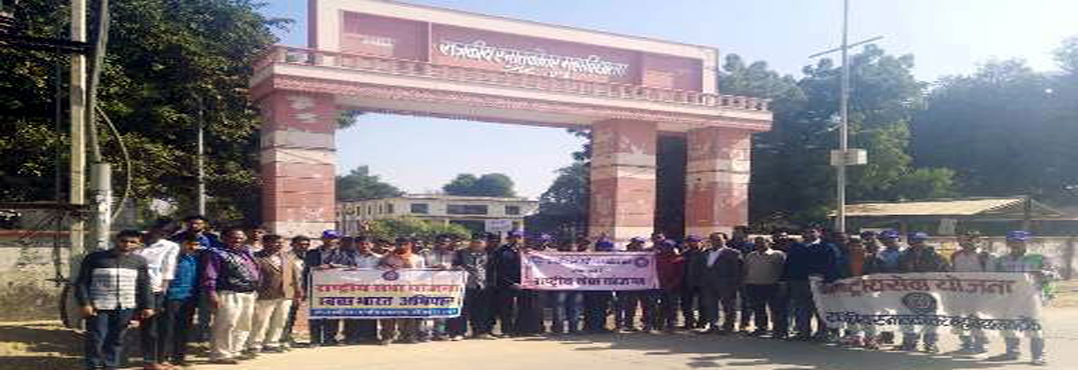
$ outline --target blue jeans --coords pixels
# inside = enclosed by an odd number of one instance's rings
[[[583,296],[582,292],[576,291],[558,291],[554,293],[551,331],[557,333],[575,332],[579,331],[579,325]],[[564,325],[568,322],[568,328]]]
[[[811,320],[815,315],[816,310],[810,285],[808,281],[789,281],[790,297],[794,311],[795,323],[795,330],[802,336],[808,336],[812,334]],[[826,327],[823,322],[818,320],[818,331],[824,331]]]
[[[96,315],[86,320],[85,363],[88,369],[95,369],[99,368],[114,369],[119,367],[120,357],[123,353],[124,334],[134,313],[133,309],[122,309],[120,310],[98,310]]]

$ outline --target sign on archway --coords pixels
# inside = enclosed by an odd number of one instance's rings
[[[334,133],[338,111],[343,109],[546,126],[592,129],[591,196],[588,233],[602,235],[621,241],[653,232],[656,206],[656,148],[659,137],[676,136],[686,141],[684,178],[685,204],[662,204],[662,208],[684,207],[685,232],[702,234],[746,223],[751,133],[769,130],[772,116],[764,99],[721,95],[717,87],[718,50],[713,48],[380,0],[309,0],[309,44],[307,48],[277,46],[256,64],[251,93],[265,116],[262,132],[263,219],[274,232],[287,235],[314,234],[334,225]]]

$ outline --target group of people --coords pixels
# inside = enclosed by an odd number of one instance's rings
[[[1045,285],[1052,271],[1043,256],[1025,253],[1031,234],[1018,230],[1007,234],[1008,253],[997,256],[982,249],[975,234],[959,236],[960,249],[947,259],[925,243],[929,237],[921,231],[909,234],[903,247],[898,231],[866,232],[855,236],[806,228],[797,239],[782,232],[752,238],[745,227],[735,228],[732,234],[690,235],[679,243],[660,234],[633,238],[622,249],[606,238],[558,241],[546,234],[528,238],[521,232],[476,235],[467,240],[449,235],[436,236],[430,244],[406,236],[390,241],[323,231],[316,246],[307,236],[282,237],[258,228],[227,228],[219,236],[210,232],[207,219],[196,215],[185,219],[181,230],[173,232],[163,223],[145,232],[127,230],[117,233],[114,248],[86,255],[76,283],[76,296],[86,320],[86,366],[92,370],[118,367],[126,328],[139,327],[145,369],[165,369],[188,364],[186,352],[190,340],[210,340],[210,363],[232,365],[265,353],[289,351],[297,345],[293,330],[299,308],[309,295],[313,271],[339,268],[458,269],[467,273],[462,316],[445,319],[310,319],[308,347],[394,343],[587,333],[636,332],[671,333],[679,329],[717,335],[738,334],[779,339],[834,342],[873,350],[893,342],[894,333],[879,333],[871,326],[830,327],[816,312],[809,277],[820,276],[826,281],[875,273],[955,272],[1007,272],[1032,274]],[[542,291],[521,289],[521,252],[526,249],[541,250],[614,252],[618,250],[654,253],[659,289],[640,291]],[[938,352],[936,327],[902,327],[896,350]],[[984,353],[987,340],[982,331],[957,329],[963,355]],[[1019,338],[1005,331],[1006,352],[991,360],[1017,360],[1019,353]],[[1030,348],[1033,364],[1045,364],[1043,335],[1030,334]]]

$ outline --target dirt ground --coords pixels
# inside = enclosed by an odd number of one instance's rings
[[[359,364],[364,369],[406,370],[411,369],[533,369],[610,368],[622,370],[637,369],[679,369],[725,367],[752,369],[988,369],[1021,369],[1029,367],[1023,363],[991,363],[975,358],[847,349],[822,345],[751,338],[706,336],[679,333],[672,335],[625,334],[508,339],[493,341],[436,342],[416,345],[356,346],[297,350],[284,354],[270,354],[238,366],[210,366],[204,364],[204,344],[194,349],[196,369],[258,369],[262,370],[329,369],[354,369]],[[80,334],[62,327],[58,321],[0,322],[0,370],[68,370],[81,368],[82,338]],[[1044,312],[1051,363],[1050,369],[1078,369],[1078,319],[1078,281],[1060,283],[1058,296]],[[137,333],[129,331],[127,347],[132,364],[137,364]],[[941,347],[945,352],[956,348],[955,337],[941,329]],[[998,337],[993,339],[992,351],[997,352],[1003,349]]]

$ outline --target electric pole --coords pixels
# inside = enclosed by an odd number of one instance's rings
[[[836,167],[836,206],[835,231],[846,232],[846,194],[847,176],[846,167],[852,165],[862,165],[867,163],[867,155],[863,149],[856,149],[850,150],[848,146],[848,107],[850,83],[850,70],[848,54],[848,50],[852,47],[861,45],[876,41],[884,37],[878,36],[849,45],[848,41],[849,0],[843,0],[843,15],[841,47],[810,55],[809,59],[832,53],[836,51],[841,51],[842,67],[841,73],[840,96],[839,149],[831,151],[830,156],[831,165]]]

